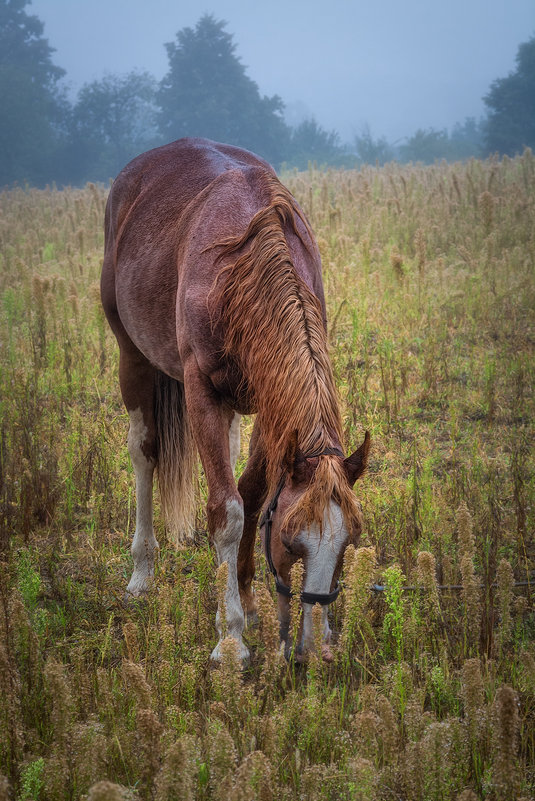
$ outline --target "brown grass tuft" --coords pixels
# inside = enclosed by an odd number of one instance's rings
[[[501,559],[497,569],[496,577],[497,585],[497,592],[496,592],[500,617],[500,623],[498,632],[497,641],[501,650],[506,646],[510,638],[512,626],[511,610],[511,606],[513,598],[514,580],[514,574],[510,563],[505,559]]]
[[[127,692],[135,698],[138,708],[147,709],[151,707],[151,688],[147,681],[143,670],[139,665],[127,660],[123,660],[122,667],[122,673],[123,679]]]
[[[116,784],[107,780],[101,780],[92,786],[89,791],[87,798],[87,801],[128,801],[130,796],[121,785]]]
[[[494,787],[499,797],[505,801],[511,801],[515,798],[518,788],[518,772],[517,749],[519,730],[518,702],[516,694],[511,687],[504,685],[497,690],[494,706],[493,746],[494,756],[493,771],[492,775]]]
[[[195,801],[197,785],[197,766],[196,761],[198,749],[196,739],[190,735],[185,735],[168,747],[162,766],[157,778],[156,785],[155,801]]]

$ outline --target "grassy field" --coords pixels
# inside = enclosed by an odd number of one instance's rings
[[[535,795],[535,537],[535,394],[535,157],[528,151],[520,158],[427,167],[390,165],[380,169],[294,173],[282,177],[309,215],[322,252],[333,361],[343,409],[348,452],[369,428],[374,441],[370,469],[357,488],[365,511],[366,531],[359,548],[347,550],[344,592],[331,610],[337,638],[333,665],[325,665],[314,654],[304,668],[281,659],[271,582],[258,553],[259,628],[246,632],[253,659],[243,674],[237,667],[232,641],[227,641],[223,665],[215,671],[207,659],[216,641],[214,618],[217,599],[214,558],[205,533],[202,476],[198,516],[198,549],[176,553],[167,542],[157,505],[156,524],[161,547],[154,593],[144,602],[125,607],[122,597],[132,568],[129,550],[134,524],[133,478],[126,447],[127,421],[118,390],[118,350],[99,305],[98,283],[103,245],[104,188],[0,192],[0,799],[105,799],[315,801],[527,799]],[[244,419],[241,471],[251,422]],[[374,581],[387,586],[383,593],[368,590]]]

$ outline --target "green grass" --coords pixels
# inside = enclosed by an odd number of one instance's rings
[[[156,528],[161,547],[154,592],[145,601],[124,607],[123,595],[132,567],[129,552],[134,516],[133,478],[126,447],[127,421],[118,390],[118,352],[98,302],[105,189],[0,192],[0,769],[11,789],[0,779],[0,797],[43,800],[90,798],[221,799],[416,799],[527,798],[535,793],[535,666],[533,588],[509,584],[531,580],[535,566],[534,516],[535,160],[529,151],[519,158],[429,167],[389,165],[380,169],[294,173],[282,177],[309,214],[322,254],[333,364],[342,404],[348,452],[357,447],[366,428],[374,438],[370,469],[356,487],[364,508],[366,531],[357,553],[350,552],[345,569],[347,589],[332,608],[335,661],[327,667],[314,654],[305,668],[284,662],[277,650],[274,600],[263,590],[267,571],[258,547],[259,628],[246,632],[253,659],[242,675],[230,643],[220,670],[211,669],[208,656],[215,643],[215,562],[207,541],[201,491],[198,516],[199,548],[177,553],[168,545],[156,502]],[[251,420],[244,420],[239,471],[245,465]],[[389,584],[387,593],[374,595],[365,589],[371,580]],[[436,583],[463,588],[437,591]]]

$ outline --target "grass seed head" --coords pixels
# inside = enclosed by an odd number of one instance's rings
[[[513,598],[514,580],[514,574],[510,563],[505,559],[501,559],[496,573],[498,606],[500,614],[500,624],[498,637],[501,648],[509,641],[512,625],[511,610],[511,606]]]
[[[422,587],[424,591],[423,598],[423,607],[427,618],[426,622],[432,623],[437,620],[440,614],[440,606],[436,573],[436,564],[434,555],[429,552],[422,551],[418,554],[417,561],[417,570],[418,582]]]
[[[473,741],[477,738],[482,721],[484,702],[484,686],[481,672],[480,661],[477,657],[465,660],[462,669],[462,693],[464,704],[464,712],[469,732],[470,739]]]
[[[474,791],[468,788],[462,791],[457,797],[457,801],[479,801],[478,797]]]
[[[126,792],[124,787],[107,780],[100,780],[90,788],[87,798],[87,801],[128,801],[128,795]]]
[[[457,509],[456,517],[457,521],[459,546],[461,556],[467,556],[472,560],[475,553],[475,542],[473,532],[473,521],[465,501]]]
[[[494,754],[493,771],[493,785],[499,796],[504,801],[513,801],[518,788],[518,777],[517,746],[520,727],[518,711],[518,702],[516,694],[510,686],[504,685],[497,690],[494,705],[493,747]]]
[[[264,584],[258,584],[255,590],[255,595],[258,611],[260,625],[261,637],[266,649],[266,655],[269,660],[273,659],[278,652],[279,648],[279,624],[274,603],[270,593]]]
[[[494,215],[494,199],[492,194],[488,191],[485,191],[478,196],[478,204],[486,235],[488,235],[493,227]]]
[[[123,660],[122,671],[123,681],[127,691],[135,698],[138,708],[143,709],[148,709],[151,705],[151,689],[146,679],[143,669],[137,664],[128,660]]]
[[[469,553],[464,553],[461,559],[460,567],[462,579],[462,597],[464,602],[465,612],[465,629],[466,635],[465,640],[468,651],[478,651],[481,625],[481,615],[480,592],[479,583],[475,574],[473,560]]]
[[[197,785],[197,755],[198,749],[196,739],[190,735],[183,735],[179,740],[169,746],[156,781],[155,801],[195,801]]]
[[[45,679],[52,707],[51,716],[55,741],[66,744],[70,731],[75,702],[70,684],[66,672],[65,666],[54,659],[49,657],[44,668]]]
[[[137,625],[132,620],[124,622],[122,629],[128,656],[129,662],[137,662],[140,654]]]
[[[225,786],[229,785],[235,772],[237,761],[237,750],[231,735],[225,727],[215,726],[211,724],[208,737],[209,783],[213,796],[222,801],[227,801],[223,794]]]
[[[379,730],[382,747],[382,754],[384,763],[390,763],[399,746],[399,733],[395,714],[392,705],[384,695],[377,696],[377,711],[380,722]]]
[[[141,768],[141,780],[142,784],[145,789],[147,796],[151,795],[155,777],[160,765],[160,738],[163,731],[163,727],[152,709],[138,709],[136,715],[136,727],[139,740],[140,750],[142,759]]]
[[[253,798],[259,801],[273,801],[273,785],[272,768],[268,758],[262,751],[254,751],[245,757],[235,774],[235,780],[232,797],[232,801],[249,801]]]
[[[240,725],[238,718],[238,710],[243,688],[242,669],[237,640],[232,637],[226,637],[220,641],[221,662],[218,669],[213,672],[212,679],[218,695],[218,699],[227,704],[229,713],[236,726]]]
[[[296,645],[302,613],[302,607],[300,599],[300,595],[303,587],[304,573],[304,566],[302,560],[298,559],[292,566],[290,570],[290,583],[293,595],[290,599],[290,625],[289,629],[290,643],[293,649]]]

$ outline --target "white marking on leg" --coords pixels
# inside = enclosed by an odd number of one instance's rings
[[[248,658],[249,652],[242,639],[242,635],[244,627],[244,615],[239,596],[237,576],[237,560],[239,543],[242,535],[244,515],[242,504],[234,498],[226,502],[226,526],[214,532],[214,540],[217,556],[218,566],[227,561],[228,569],[228,574],[226,598],[226,609],[227,635],[236,639],[238,643],[239,655],[242,661]],[[225,633],[221,631],[220,620],[220,609],[218,608],[216,619],[216,624],[220,638],[218,643],[211,655],[212,660],[221,661],[220,643]]]
[[[348,536],[340,506],[331,500],[329,507],[325,512],[322,537],[316,524],[308,531],[298,534],[300,541],[307,548],[306,565],[306,574],[303,588],[305,592],[320,594],[328,594],[331,589],[331,585],[338,558]],[[303,603],[303,631],[301,644],[304,648],[311,647],[313,643],[313,627],[312,614],[313,604]],[[328,642],[331,634],[328,619],[328,606],[322,606],[323,641]]]
[[[240,421],[241,417],[238,413],[234,413],[233,419],[232,419],[229,431],[229,438],[230,460],[232,471],[235,472],[236,463],[240,453]]]
[[[127,594],[137,597],[148,590],[154,575],[154,560],[158,545],[153,532],[153,515],[152,498],[153,476],[155,464],[154,459],[147,458],[143,452],[142,447],[147,438],[147,428],[144,422],[142,412],[140,408],[129,412],[130,424],[128,439],[128,447],[135,475],[136,485],[136,528],[131,548],[134,564],[134,570],[127,588]]]

